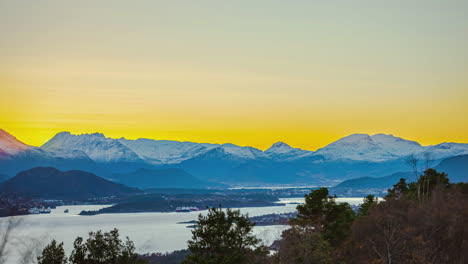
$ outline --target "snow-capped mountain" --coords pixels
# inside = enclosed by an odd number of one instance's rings
[[[130,149],[119,142],[118,140],[107,138],[102,134],[98,133],[91,134],[73,135],[68,132],[61,132],[56,135],[50,140],[44,144],[41,148],[55,153],[66,153],[67,156],[73,153],[80,155],[84,153],[90,158],[95,161],[100,162],[112,163],[117,162],[142,162],[138,155]],[[73,151],[75,152],[66,152],[63,150]]]
[[[361,134],[354,134],[340,139],[314,152],[291,147],[283,142],[277,142],[265,151],[250,147],[244,147],[228,143],[224,144],[215,144],[145,139],[129,140],[124,138],[118,139],[107,138],[102,134],[97,133],[91,134],[73,135],[68,132],[63,132],[58,134],[40,148],[55,153],[53,156],[67,158],[89,158],[97,162],[145,162],[158,165],[163,164],[177,164],[201,156],[215,149],[220,149],[215,153],[229,154],[229,158],[235,158],[251,160],[262,159],[270,159],[274,161],[291,161],[307,157],[314,158],[315,162],[340,161],[350,161],[381,162],[395,160],[414,154],[419,158],[423,158],[423,153],[428,152],[431,159],[437,160],[458,155],[468,154],[468,144],[454,143],[443,143],[438,145],[425,147],[414,141],[406,140],[392,135],[380,134],[373,135]]]
[[[265,152],[268,156],[269,157],[276,160],[292,160],[302,158],[310,155],[314,152],[305,150],[298,148],[294,148],[283,142],[278,142],[273,144],[270,148],[268,148]]]
[[[56,153],[59,157],[62,152],[65,158],[74,155],[86,155],[93,160],[99,162],[146,162],[152,164],[173,164],[197,157],[219,147],[225,153],[229,154],[242,159],[254,159],[268,157],[265,153],[258,149],[250,147],[243,147],[228,143],[220,145],[216,144],[185,142],[145,139],[129,140],[124,138],[118,139],[107,138],[102,134],[98,133],[90,134],[74,135],[68,132],[60,132],[40,148]]]
[[[220,145],[215,144],[184,142],[165,140],[156,140],[146,139],[128,140],[124,138],[117,140],[122,144],[130,149],[138,155],[141,159],[154,164],[170,164],[179,163],[183,161],[203,154],[214,148],[218,147]]]
[[[18,140],[12,135],[2,129],[0,129],[0,156],[4,156],[15,155],[22,151],[32,148],[32,146],[27,145]]]
[[[468,154],[468,144],[460,143],[442,143],[440,144],[426,147],[425,151],[416,156],[420,159],[425,159],[427,154],[427,158],[428,158],[432,160],[439,160],[455,156]]]
[[[349,160],[360,161],[381,162],[396,159],[416,153],[419,153],[425,150],[419,143],[403,139],[392,135],[378,134],[372,136],[365,134],[354,134],[340,139],[318,150],[313,154],[314,156],[319,155],[323,156],[324,160]]]
[[[434,160],[431,165],[436,166],[441,160],[459,155],[468,154],[468,144],[456,143],[444,143],[432,146],[422,146],[418,143],[390,135],[380,134],[373,135],[355,134],[340,139],[314,152],[292,147],[283,142],[277,142],[265,151],[251,147],[245,147],[232,144],[215,144],[145,139],[129,140],[124,138],[118,139],[107,138],[100,133],[76,135],[66,132],[59,133],[41,147],[33,147],[22,143],[4,131],[0,129],[0,167],[3,173],[11,176],[20,171],[37,166],[50,166],[65,169],[79,169],[94,172],[108,177],[118,173],[131,173],[137,169],[176,168],[182,169],[200,179],[232,184],[253,183],[285,183],[294,182],[323,184],[327,182],[365,176],[377,177],[408,170],[405,158],[413,154],[420,160],[428,158]]]
[[[245,147],[238,146],[230,143],[226,143],[219,146],[224,152],[240,158],[247,159],[252,159],[265,158],[267,155],[262,151],[258,149],[249,146]]]

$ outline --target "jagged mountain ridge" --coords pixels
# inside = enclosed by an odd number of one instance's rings
[[[429,152],[432,159],[438,160],[457,155],[468,154],[468,144],[458,143],[443,143],[433,146],[423,146],[416,142],[385,134],[368,135],[364,134],[355,134],[339,139],[316,151],[310,151],[291,147],[283,142],[277,142],[268,149],[264,151],[251,147],[238,146],[230,143],[220,144],[200,143],[145,139],[129,140],[124,138],[118,139],[107,138],[101,133],[74,135],[68,132],[60,132],[40,148],[59,153],[60,150],[75,151],[74,155],[85,154],[94,161],[101,162],[145,162],[153,164],[176,164],[205,154],[214,149],[220,149],[241,159],[251,160],[256,159],[270,159],[278,161],[289,161],[313,156],[320,157],[320,161],[331,161],[342,160],[376,162],[395,160],[413,154],[422,157],[424,152]],[[69,152],[64,152],[72,156]]]
[[[103,134],[99,133],[76,135],[74,135],[68,132],[60,132],[42,146],[41,148],[49,151],[56,152],[67,150],[79,151],[85,153],[90,158],[95,161],[100,162],[143,162],[135,152],[122,144],[117,140],[105,137]]]
[[[444,143],[433,146],[422,146],[418,143],[390,135],[380,134],[373,135],[355,134],[342,138],[316,151],[310,151],[291,147],[283,142],[277,142],[265,151],[251,147],[244,147],[231,144],[216,144],[144,139],[131,140],[123,138],[117,139],[109,138],[100,133],[77,135],[66,132],[60,132],[40,148],[33,147],[8,157],[15,157],[11,160],[0,160],[0,167],[7,168],[2,172],[11,176],[18,171],[39,166],[52,166],[62,169],[76,169],[89,171],[108,178],[117,173],[129,174],[141,168],[152,169],[178,168],[182,169],[203,181],[212,181],[234,185],[245,183],[269,183],[273,184],[306,183],[334,184],[338,181],[363,176],[378,177],[405,170],[407,166],[404,161],[408,155],[413,154],[422,159],[428,156],[424,153],[430,153],[429,157],[437,164],[445,158],[468,153],[468,144],[454,143]]]

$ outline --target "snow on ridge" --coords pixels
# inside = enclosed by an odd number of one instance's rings
[[[66,149],[70,151],[75,150],[84,152],[90,158],[96,161],[103,162],[136,162],[141,161],[137,154],[116,140],[110,138],[106,138],[103,134],[99,133],[75,135],[68,132],[60,132],[50,140],[44,144],[41,148],[52,151],[58,151],[56,150]]]
[[[377,134],[373,135],[363,134],[353,134],[342,138],[314,152],[298,148],[294,148],[283,142],[276,142],[271,147],[264,151],[248,146],[244,147],[229,143],[219,144],[174,141],[168,140],[157,140],[141,138],[133,140],[123,138],[117,139],[107,138],[101,133],[74,135],[68,132],[61,132],[41,147],[47,150],[61,152],[56,155],[63,155],[71,158],[75,155],[84,159],[86,155],[93,160],[101,162],[146,162],[154,164],[174,164],[203,155],[214,149],[220,149],[224,153],[243,159],[270,159],[276,161],[290,161],[311,156],[319,157],[324,161],[342,160],[380,162],[398,159],[412,154],[422,156],[424,152],[431,152],[434,159],[439,159],[457,155],[468,154],[468,144],[454,143],[444,143],[433,146],[422,146],[417,142],[386,134]],[[63,150],[73,151],[67,153]]]
[[[202,154],[218,146],[217,144],[187,142],[183,142],[166,140],[156,140],[140,138],[136,140],[119,139],[118,141],[135,152],[141,158],[146,160],[151,163],[164,163],[168,164],[179,163],[187,159],[189,159]]]
[[[22,151],[32,148],[32,146],[30,146],[18,140],[12,135],[2,129],[0,129],[0,148],[1,152],[6,154],[7,155],[15,155]]]
[[[439,160],[455,156],[468,154],[468,144],[464,143],[453,143],[445,142],[447,143],[442,143],[437,145],[426,147],[425,151],[416,156],[418,157],[416,158],[426,159],[425,154],[427,153],[429,159],[435,160]]]
[[[227,144],[222,144],[220,147],[227,153],[243,158],[251,159],[262,158],[266,157],[266,154],[262,151],[258,149],[249,146],[245,147],[238,146],[230,143],[225,143]]]
[[[400,158],[414,153],[418,153],[425,150],[419,143],[396,137],[392,135],[378,134],[372,136],[365,134],[353,134],[338,140],[316,151],[313,155],[321,155],[330,160],[346,160],[367,161],[378,162]]]
[[[313,151],[304,150],[299,148],[294,148],[287,144],[283,142],[275,142],[271,147],[264,151],[270,158],[277,160],[293,160],[305,157],[313,154]]]

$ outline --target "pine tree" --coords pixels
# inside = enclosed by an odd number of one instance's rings
[[[292,224],[297,224],[303,226],[311,226],[317,231],[322,233],[324,239],[328,241],[332,245],[337,245],[349,235],[354,218],[354,212],[348,203],[336,203],[335,197],[329,196],[328,188],[320,188],[305,196],[305,203],[297,206],[298,214],[297,218],[292,220]]]
[[[41,256],[38,257],[38,264],[66,264],[67,260],[63,246],[63,243],[57,244],[57,240],[53,240],[50,244],[46,246],[42,252]]]
[[[356,216],[363,217],[368,215],[370,209],[378,203],[378,198],[373,195],[369,195],[364,198],[363,203],[360,207]]]
[[[188,243],[188,247],[191,254],[187,256],[183,263],[188,264],[196,263],[199,264],[216,264],[220,263],[227,264],[250,263],[249,260],[257,259],[260,256],[266,256],[267,252],[263,247],[259,246],[260,240],[255,237],[252,233],[254,225],[249,219],[247,215],[242,215],[239,210],[234,210],[228,209],[224,211],[220,208],[209,208],[206,216],[200,214],[198,218],[198,225],[192,232],[192,239]]]

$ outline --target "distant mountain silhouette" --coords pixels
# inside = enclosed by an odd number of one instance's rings
[[[0,183],[7,180],[9,177],[6,175],[0,174]]]
[[[0,192],[19,194],[25,196],[49,199],[61,199],[65,200],[72,199],[87,199],[95,197],[100,197],[126,195],[139,193],[143,191],[138,189],[128,187],[124,185],[115,183],[97,176],[91,173],[76,170],[68,171],[61,171],[51,167],[37,167],[19,173],[14,177],[0,184]]]
[[[180,169],[169,168],[167,169],[139,169],[134,172],[125,174],[115,174],[111,176],[112,180],[129,186],[141,188],[198,188],[217,187],[221,187],[221,184],[211,183],[202,181],[190,174]]]
[[[451,182],[468,182],[468,155],[459,155],[461,156],[457,156],[443,160],[440,164],[434,168],[438,171],[442,171],[447,173]]]
[[[415,181],[415,177],[413,173],[407,172],[399,172],[387,176],[381,177],[363,177],[351,179],[342,182],[333,188],[350,188],[355,189],[378,188],[390,188],[399,181],[400,178],[406,178],[408,183],[409,182]],[[461,182],[468,182],[468,155],[461,155],[442,160],[439,165],[433,167],[438,171],[447,173],[449,178],[450,182],[454,183]],[[419,174],[423,174],[423,169],[419,170]]]
[[[390,188],[399,181],[400,178],[404,178],[409,180],[406,182],[414,181],[414,177],[411,173],[407,172],[398,172],[400,173],[395,173],[388,176],[380,177],[376,178],[370,177],[364,177],[347,180],[335,186],[334,188],[340,188],[363,189],[374,188],[379,189],[386,189]]]

